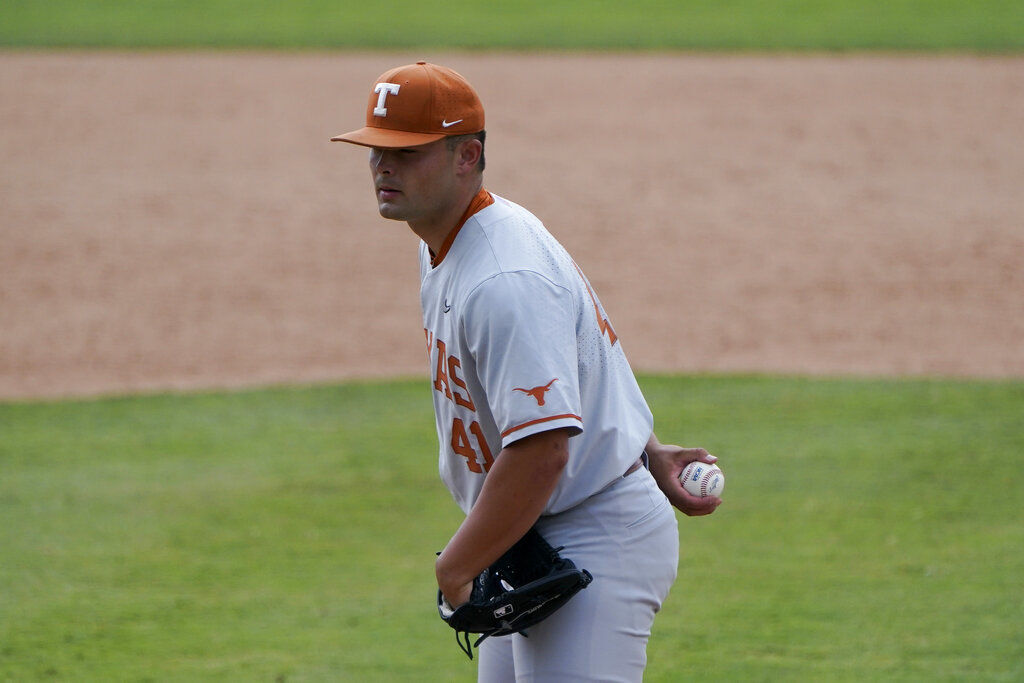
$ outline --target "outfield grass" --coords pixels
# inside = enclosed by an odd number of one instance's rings
[[[236,680],[471,681],[474,670],[434,612],[433,557],[462,517],[438,480],[429,392],[422,381],[157,397],[0,405],[0,680]],[[1024,383],[778,379],[751,377],[642,378],[662,439],[704,445],[718,453],[728,476],[725,505],[711,518],[681,520],[683,556],[678,584],[657,621],[647,681],[676,681],[680,671],[700,671],[723,680],[1020,680],[1024,675],[1024,427]]]
[[[957,50],[1010,53],[1024,48],[1024,3],[1017,0],[765,0],[616,1],[606,0],[507,0],[501,3],[455,0],[441,4],[396,0],[380,3],[297,0],[288,2],[225,0],[4,0],[0,5],[0,45],[20,47],[79,47],[164,48],[172,47],[397,49],[402,48],[685,50]]]

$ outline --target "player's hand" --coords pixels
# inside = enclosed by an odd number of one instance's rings
[[[435,573],[438,586],[445,599],[452,608],[456,608],[470,600],[474,580],[464,580],[457,578],[457,574],[449,567],[443,552],[438,557],[435,563]]]
[[[461,586],[447,590],[440,586],[441,592],[445,599],[452,608],[457,608],[470,600],[473,583],[469,582]]]
[[[684,448],[674,445],[648,444],[647,450],[650,470],[659,486],[673,506],[689,516],[703,516],[713,513],[721,503],[721,498],[715,496],[697,497],[685,490],[679,478],[683,470],[690,462],[699,461],[714,464],[718,459],[701,448]]]

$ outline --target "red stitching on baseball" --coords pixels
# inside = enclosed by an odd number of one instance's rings
[[[720,472],[716,465],[706,463],[699,461],[693,461],[684,468],[683,477],[683,481],[684,485],[692,476],[693,472],[692,470],[703,465],[706,469],[698,480],[700,493],[701,497],[708,497],[708,484],[716,472]]]
[[[708,485],[715,474],[717,469],[715,466],[709,466],[708,470],[702,478],[701,481],[701,493],[702,497],[708,497]]]
[[[697,467],[698,463],[697,461],[693,461],[686,466],[683,473],[683,483],[685,488],[687,482],[689,481],[693,474],[693,470]]]

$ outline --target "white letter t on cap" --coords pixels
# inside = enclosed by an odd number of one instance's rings
[[[387,113],[387,109],[384,105],[388,94],[398,94],[401,85],[383,82],[376,84],[374,92],[378,94],[378,100],[373,112],[374,116],[382,117],[386,117]]]

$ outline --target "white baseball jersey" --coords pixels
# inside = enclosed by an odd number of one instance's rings
[[[557,428],[570,428],[569,461],[543,513],[553,514],[567,510],[616,481],[640,455],[652,431],[652,417],[617,338],[592,287],[574,261],[537,218],[522,207],[494,195],[482,190],[468,211],[473,213],[449,238],[439,254],[433,257],[424,242],[420,246],[421,300],[439,442],[440,476],[467,515],[479,494],[487,472],[502,448],[528,435]]]

